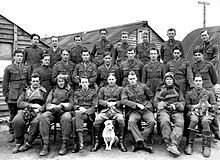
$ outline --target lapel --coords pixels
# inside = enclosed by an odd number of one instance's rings
[[[115,92],[117,88],[116,85],[113,87],[109,87],[109,84],[107,87],[107,91],[109,92],[112,97]]]
[[[159,65],[160,66],[158,61],[154,62],[148,62],[151,64],[149,65],[150,69],[154,70],[154,71],[158,69]]]
[[[134,61],[131,61],[127,60],[128,68],[131,70],[136,64],[137,66],[137,60],[135,58]],[[131,63],[132,62],[134,63]]]
[[[196,72],[200,72],[200,70],[204,68],[205,64],[205,62],[203,61],[200,63],[196,62],[195,64]]]

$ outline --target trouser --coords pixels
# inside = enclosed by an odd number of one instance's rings
[[[135,140],[135,142],[139,141],[143,141],[146,140],[146,142],[149,135],[153,131],[155,123],[156,123],[155,120],[153,113],[149,110],[142,110],[140,111],[135,111],[131,112],[130,117],[129,115],[128,127],[132,134]],[[143,132],[143,136],[141,133],[138,127],[138,126],[137,122],[142,118],[146,123],[146,127]]]
[[[165,110],[163,110],[158,113],[158,119],[160,124],[160,128],[162,135],[162,136],[166,143],[170,143],[172,144],[179,145],[180,142],[182,137],[184,125],[184,122],[183,113],[169,113]],[[174,126],[172,129],[172,122]]]
[[[49,111],[47,111],[42,114],[39,124],[40,124],[39,126],[41,135],[44,142],[49,142],[50,124],[53,122],[59,121],[61,126],[62,140],[64,141],[68,141],[71,133],[71,121],[72,117],[70,112],[65,112],[61,115],[59,116],[55,115],[51,112]]]
[[[14,133],[12,125],[12,121],[13,119],[16,115],[18,111],[17,104],[18,103],[8,103],[7,106],[8,104],[9,114],[10,114],[9,117],[9,133],[12,134]]]
[[[27,130],[27,128],[25,120],[24,121],[22,110],[19,110],[17,114],[12,121],[12,125],[14,130],[15,138],[16,143],[19,144],[23,144],[24,142],[24,137],[25,133]],[[38,113],[36,117],[30,122],[30,126],[27,139],[26,141],[30,144],[34,143],[33,142],[37,137],[39,133],[39,120],[41,116],[41,113]]]

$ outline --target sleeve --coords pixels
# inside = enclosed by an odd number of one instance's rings
[[[211,79],[211,81],[213,85],[217,84],[218,78],[216,71],[213,64],[211,64],[209,68],[209,72]]]
[[[10,70],[6,67],[4,71],[3,80],[2,84],[3,90],[3,95],[6,97],[8,97],[9,92],[9,88],[10,74]]]
[[[56,65],[53,66],[52,77],[51,78],[53,83],[55,84],[56,82],[57,75],[59,74],[58,71],[58,66]]]
[[[94,58],[97,51],[96,46],[96,42],[93,46],[91,53],[91,58],[93,59]]]
[[[92,71],[92,75],[89,80],[90,83],[93,84],[96,82],[97,76],[97,69],[95,65],[94,64]]]
[[[209,104],[211,104],[213,111],[217,111],[218,109],[218,108],[215,97],[214,93],[211,91],[209,93]]]
[[[146,64],[143,68],[142,75],[142,79],[141,81],[144,85],[146,83],[147,79],[147,66]]]
[[[118,66],[115,71],[116,76],[117,80],[116,82],[120,87],[122,84],[122,78],[120,72],[120,68]]]
[[[26,100],[25,96],[26,92],[23,92],[20,96],[18,100],[17,101],[17,106],[19,109],[23,109],[28,107],[30,104],[31,103],[26,102]]]
[[[164,47],[162,43],[160,50],[161,56],[162,61],[164,61]]]
[[[129,100],[128,99],[127,89],[125,88],[124,87],[122,94],[122,104],[124,104],[124,105],[134,109],[136,109],[136,105],[138,105],[134,102]]]
[[[177,110],[181,112],[183,112],[185,109],[185,100],[181,91],[179,93],[179,97],[178,102],[175,103],[177,107]]]
[[[193,88],[194,85],[193,80],[193,75],[192,68],[189,62],[187,60],[186,65],[187,69],[186,67],[187,73],[187,80],[190,87],[191,88]]]
[[[96,92],[97,91],[94,91],[93,96],[92,104],[90,108],[88,109],[87,109],[86,113],[89,115],[93,114],[94,113],[95,113],[96,108],[98,105],[98,96]]]
[[[107,102],[109,101],[104,100],[104,87],[103,87],[99,90],[98,97],[99,101],[98,99],[100,105],[107,108]]]
[[[80,82],[78,70],[79,70],[79,65],[75,65],[77,66],[75,67],[72,75],[72,81],[76,83],[77,84],[81,83]]]
[[[170,64],[169,63],[171,62],[169,62],[164,65],[165,67],[165,73],[170,72]]]
[[[112,61],[116,64],[118,55],[117,46],[116,46],[113,53],[112,57]]]
[[[73,94],[74,104],[74,110],[77,110],[80,106],[78,99],[78,92],[76,90]]]
[[[211,62],[214,66],[219,63],[219,50],[217,45],[213,45],[213,57],[211,61]]]
[[[47,108],[51,103],[52,105],[53,94],[53,90],[51,90],[47,97],[45,105],[46,107],[46,111],[47,109]]]
[[[182,55],[180,56],[184,59],[185,59],[185,55],[183,47],[181,42],[179,42],[179,46],[181,50]]]
[[[27,60],[28,54],[27,48],[24,49],[24,55],[23,53],[24,57],[23,60],[23,64],[26,64]]]
[[[187,112],[191,110],[192,106],[192,104],[190,96],[190,92],[187,92],[185,98],[186,106],[186,110]]]
[[[73,99],[73,92],[71,89],[68,94],[69,99],[69,103],[67,107],[66,106],[64,110],[66,111],[70,111],[73,110],[73,102],[74,104]]]

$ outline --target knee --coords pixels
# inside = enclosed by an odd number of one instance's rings
[[[118,118],[117,121],[119,124],[119,125],[124,126],[125,125],[124,120],[124,118]]]

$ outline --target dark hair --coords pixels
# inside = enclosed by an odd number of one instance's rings
[[[52,38],[57,38],[59,41],[59,37],[57,36],[52,36],[51,39],[52,41]]]
[[[86,76],[82,76],[80,79],[80,81],[81,83],[82,79],[87,79],[89,83],[89,78]]]
[[[123,31],[122,30],[121,35],[126,34],[128,35],[129,33],[127,31]]]
[[[159,50],[157,48],[153,47],[152,48],[151,46],[150,51],[152,50],[156,50],[158,55],[159,55]]]
[[[81,52],[81,56],[83,52],[88,52],[90,56],[90,51],[87,49],[83,49]]]
[[[108,75],[108,78],[110,76],[114,76],[116,79],[116,76],[114,72],[110,72]]]
[[[31,81],[33,77],[34,78],[37,78],[38,77],[40,81],[41,79],[41,78],[39,74],[37,73],[32,73],[31,76]]]
[[[169,28],[167,31],[167,32],[172,31],[174,31],[176,34],[176,30],[173,28]]]
[[[74,42],[76,38],[80,37],[80,38],[82,42],[82,37],[79,35],[75,35],[74,38]]]
[[[196,73],[194,76],[194,80],[195,78],[196,77],[201,77],[202,79],[202,75],[200,73]]]
[[[173,50],[171,51],[174,52],[174,50],[179,50],[181,52],[182,51],[180,47],[178,46],[174,46]]]
[[[68,52],[70,54],[69,50],[65,49],[62,49],[60,53],[62,54],[64,50],[65,51]]]
[[[106,31],[104,32],[108,33],[107,29],[103,28],[99,30],[99,33],[101,33],[102,31]]]
[[[135,47],[134,47],[130,45],[126,50],[126,52],[131,51],[137,52],[136,51]]]
[[[40,41],[40,36],[38,34],[34,33],[30,35],[31,41],[33,38],[33,37],[37,36],[39,39]]]
[[[201,48],[197,46],[193,51],[193,54],[198,53],[203,53],[203,52],[202,48]]]
[[[205,32],[207,32],[208,35],[210,33],[206,30],[203,30],[199,33],[201,34]]]
[[[17,49],[17,51],[16,49],[13,53],[13,57],[14,56],[18,53],[20,53],[24,54],[22,50]]]
[[[49,56],[51,55],[46,53],[45,53],[42,55],[42,59],[44,59],[44,57]]]

